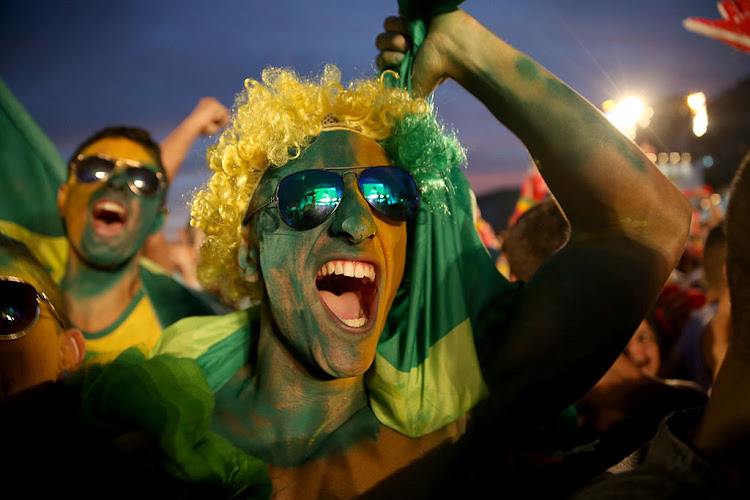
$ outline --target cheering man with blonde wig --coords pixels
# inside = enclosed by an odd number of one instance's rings
[[[501,40],[460,9],[432,16],[424,40],[416,47],[409,91],[394,85],[391,72],[343,87],[338,70],[330,65],[317,81],[302,79],[290,70],[266,69],[260,82],[249,80],[235,105],[233,121],[207,156],[213,175],[193,204],[193,224],[206,232],[200,276],[205,282],[220,285],[227,298],[253,297],[252,307],[223,317],[186,318],[166,330],[155,350],[198,359],[216,396],[212,428],[238,447],[265,461],[277,498],[351,498],[366,493],[421,497],[447,491],[446,479],[455,479],[462,450],[498,450],[534,423],[554,415],[580,397],[609,367],[653,303],[682,251],[690,218],[690,204],[631,141],[618,132],[598,110],[535,62]],[[465,157],[454,135],[437,122],[427,96],[446,78],[454,79],[475,96],[525,143],[572,226],[571,240],[526,283],[508,283],[495,269],[474,228],[468,182],[460,169]],[[411,43],[403,18],[389,18],[377,42],[382,70],[400,64]],[[458,480],[464,492],[481,484]],[[483,463],[497,472],[501,464]]]

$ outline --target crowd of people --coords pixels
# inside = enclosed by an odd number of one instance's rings
[[[84,139],[66,163],[5,87],[1,88],[3,170],[8,176],[0,202],[0,424],[9,461],[2,469],[7,486],[83,498],[145,494],[169,498],[437,498],[486,494],[585,498],[740,497],[748,493],[746,448],[750,432],[750,236],[750,153],[738,168],[726,213],[705,228],[698,261],[690,251],[692,209],[686,196],[596,108],[527,55],[521,53],[450,2],[418,7],[407,2],[377,38],[379,75],[343,86],[339,69],[329,64],[317,78],[303,78],[290,69],[268,68],[259,80],[247,79],[231,111],[214,98],[204,98],[160,144],[141,127],[111,126]],[[439,121],[429,96],[448,78],[460,84],[523,141],[535,161],[545,194],[527,199],[499,235],[484,221],[463,171],[464,149]],[[206,155],[212,178],[194,196],[190,222],[171,243],[163,235],[166,193],[194,140],[201,135],[218,136]],[[43,193],[33,212],[17,200]]]

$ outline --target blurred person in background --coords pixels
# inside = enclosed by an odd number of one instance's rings
[[[0,231],[28,245],[63,292],[71,323],[82,332],[87,344],[86,362],[111,360],[128,347],[137,346],[147,353],[167,326],[186,315],[225,313],[227,308],[205,300],[168,276],[164,270],[143,256],[143,245],[148,237],[161,231],[166,215],[165,202],[169,180],[177,167],[201,123],[216,121],[217,102],[203,99],[170,137],[166,157],[170,159],[170,173],[163,166],[160,147],[145,130],[137,127],[109,127],[96,132],[77,147],[66,167],[56,149],[6,87],[0,88],[0,131],[0,169],[7,178],[0,191]]]
[[[750,392],[750,152],[744,158],[732,182],[726,218],[725,232],[727,245],[726,272],[731,304],[729,344],[715,379],[705,408],[698,408],[674,413],[660,425],[658,432],[643,450],[638,460],[620,470],[613,470],[575,493],[572,498],[585,500],[616,497],[621,498],[747,498],[750,492],[750,400],[747,396]]]
[[[661,351],[653,309],[641,322],[621,354],[601,379],[574,405],[555,420],[538,429],[538,436],[532,435],[527,448],[514,451],[521,458],[535,457],[535,461],[527,461],[519,473],[528,474],[530,479],[544,473],[550,481],[547,491],[569,491],[624,459],[652,437],[662,419],[674,410],[699,406],[705,403],[706,395],[698,386],[686,381],[660,378]],[[505,233],[503,249],[508,261],[512,279],[528,282],[543,264],[567,242],[570,236],[570,225],[554,198],[547,198],[526,210]],[[575,418],[575,424],[564,426],[565,420]],[[534,446],[538,447],[535,454],[529,452]],[[525,462],[516,460],[516,466]]]
[[[703,306],[692,310],[686,324],[666,362],[665,373],[670,376],[694,381],[705,389],[709,390],[718,371],[726,351],[729,339],[729,329],[731,306],[726,271],[726,243],[725,228],[723,224],[715,227],[708,234],[704,247],[702,267],[706,292],[706,301]]]

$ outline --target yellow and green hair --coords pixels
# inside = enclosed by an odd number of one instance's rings
[[[261,177],[268,166],[279,166],[298,156],[326,127],[354,129],[380,142],[392,164],[408,169],[414,176],[420,190],[420,207],[416,218],[409,221],[405,272],[381,333],[374,362],[364,377],[371,409],[381,423],[405,435],[415,437],[434,432],[462,416],[490,393],[480,369],[477,347],[489,338],[498,339],[519,288],[501,276],[475,228],[470,187],[461,167],[466,157],[453,133],[445,133],[427,100],[410,98],[408,91],[395,88],[381,78],[356,81],[344,89],[337,68],[328,66],[318,81],[303,80],[290,70],[268,69],[259,82],[248,80],[234,107],[234,121],[207,155],[214,176],[195,197],[192,223],[206,232],[200,275],[207,285],[219,284],[226,298],[254,297],[262,291],[241,279],[237,258],[246,208]],[[255,362],[251,354],[257,335],[260,307],[253,307],[220,318],[195,318],[181,321],[163,333],[158,351],[197,358],[213,390],[237,394],[233,378],[239,368]]]
[[[209,181],[196,195],[193,202],[191,224],[203,230],[207,237],[201,249],[202,260],[198,270],[201,281],[208,286],[219,286],[223,296],[230,301],[257,294],[257,290],[242,279],[237,262],[237,252],[241,242],[242,223],[249,201],[268,166],[280,167],[300,156],[316,137],[327,128],[350,128],[380,142],[393,164],[409,170],[420,185],[421,201],[439,206],[448,186],[447,174],[452,166],[465,160],[464,152],[454,134],[445,132],[434,116],[432,105],[424,99],[411,97],[407,91],[390,85],[382,77],[354,81],[344,88],[339,69],[329,64],[318,79],[300,77],[291,69],[269,68],[262,73],[261,81],[247,79],[243,91],[236,96],[231,123],[207,153],[207,162],[213,173]]]

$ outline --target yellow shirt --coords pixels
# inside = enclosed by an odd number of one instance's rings
[[[86,363],[104,363],[112,361],[123,351],[130,347],[137,347],[147,355],[155,345],[161,334],[162,329],[149,298],[145,295],[141,289],[128,307],[114,324],[107,328],[98,332],[82,332],[86,341]]]
[[[199,299],[183,286],[167,276],[162,268],[145,258],[140,258],[142,286],[127,308],[113,324],[97,332],[82,332],[86,341],[86,363],[94,362],[101,363],[111,361],[120,353],[130,347],[137,347],[147,354],[153,349],[163,329],[177,319],[189,315],[201,316],[215,314],[206,303]],[[28,247],[43,264],[55,281],[59,283],[64,274],[70,251],[69,244],[65,237],[56,237],[38,234],[10,221],[0,220],[0,232],[25,243]],[[152,279],[146,280],[147,276],[158,276],[158,283]],[[153,296],[155,300],[149,299],[149,292]],[[176,312],[170,310],[183,308]],[[153,289],[148,288],[149,283]]]

